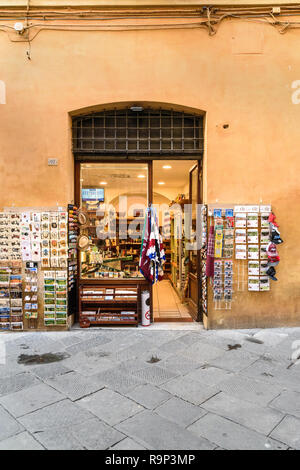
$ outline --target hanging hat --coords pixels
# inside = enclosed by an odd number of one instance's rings
[[[268,221],[273,224],[277,227],[279,227],[279,226],[276,221],[276,216],[271,212],[268,218]]]
[[[280,236],[280,235],[277,230],[272,230],[271,233],[270,238],[271,242],[272,242],[277,245],[278,244],[284,243],[283,242],[283,241]]]
[[[89,219],[87,213],[81,210],[78,213],[78,224],[83,228],[88,225]]]
[[[269,225],[270,231],[274,231],[278,233],[280,236],[280,230],[279,232],[278,226],[277,226],[270,222]]]
[[[276,271],[274,267],[271,266],[266,272],[266,273],[272,280],[276,281],[278,280],[275,275],[276,275]]]
[[[268,260],[272,262],[280,261],[280,258],[277,249],[276,244],[272,242],[270,242],[267,247],[266,249],[267,257],[268,255]]]
[[[89,246],[89,238],[85,235],[81,235],[78,239],[78,243],[77,241],[78,247],[79,249],[84,250]]]
[[[279,261],[271,262],[273,261],[268,261],[267,264],[268,269],[270,267],[276,267],[279,263]]]

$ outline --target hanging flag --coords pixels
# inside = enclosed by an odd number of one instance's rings
[[[141,249],[140,262],[139,264],[141,272],[148,281],[155,283],[162,280],[164,274],[163,267],[166,258],[162,241],[162,237],[159,231],[158,219],[155,210],[152,208],[148,208],[146,216]]]
[[[151,213],[149,209],[147,209],[146,212],[143,232],[142,239],[140,255],[139,266],[140,271],[147,280],[150,281],[150,260],[147,254],[149,242],[149,238],[151,227]]]

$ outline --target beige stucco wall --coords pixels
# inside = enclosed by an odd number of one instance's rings
[[[223,24],[215,36],[209,37],[205,30],[132,31],[128,32],[82,32],[42,31],[31,44],[31,61],[26,58],[27,43],[11,43],[6,34],[0,32],[0,80],[6,84],[6,104],[0,105],[0,206],[45,206],[64,205],[74,199],[73,166],[69,113],[82,108],[116,102],[143,102],[166,103],[195,108],[206,112],[206,152],[205,171],[206,203],[270,203],[277,215],[284,243],[280,248],[281,261],[278,270],[279,281],[272,284],[272,292],[239,296],[231,311],[215,311],[210,308],[209,327],[228,327],[284,325],[300,325],[300,237],[299,208],[300,199],[299,178],[300,165],[299,152],[300,105],[292,103],[292,83],[300,78],[299,50],[300,46],[300,31],[293,30],[281,36],[272,26],[240,21],[229,21]],[[51,157],[60,159],[58,167],[47,167],[47,160]]]

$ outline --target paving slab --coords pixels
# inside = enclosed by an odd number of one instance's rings
[[[167,391],[172,394],[195,405],[199,405],[207,400],[213,396],[221,390],[216,387],[212,387],[202,384],[198,381],[193,380],[186,377],[179,377],[169,381],[159,387]]]
[[[141,445],[137,443],[132,439],[127,437],[110,448],[110,450],[146,450],[146,448]]]
[[[185,333],[178,338],[179,342],[180,341],[187,347],[195,343],[197,343],[203,339],[203,334],[196,332],[187,332],[189,333]]]
[[[245,339],[230,338],[215,334],[205,337],[202,339],[203,345],[207,345],[215,347],[224,350],[222,351],[226,351],[233,350],[229,348],[235,345],[238,345],[240,352],[241,350],[242,352]]]
[[[112,426],[144,410],[144,407],[130,399],[119,394],[111,390],[104,389],[78,401],[77,404],[92,413],[103,421]]]
[[[204,403],[202,406],[205,410],[224,417],[253,430],[263,434],[268,435],[283,418],[285,416],[280,412],[266,407],[262,407],[252,403],[226,395],[225,393],[221,392]]]
[[[142,369],[146,367],[153,367],[151,366],[153,365],[148,363],[143,360],[137,359],[130,359],[117,363],[115,367],[115,371],[119,371],[120,373],[125,374],[125,375],[134,373],[137,370]]]
[[[4,396],[27,388],[40,383],[40,381],[32,374],[28,372],[24,372],[13,376],[5,377],[0,379],[0,396]]]
[[[133,346],[136,343],[140,343],[140,338],[136,337],[132,338],[132,337],[125,338],[124,336],[120,338],[118,334],[117,332],[116,334],[111,341],[96,348],[94,349],[102,353],[107,353],[111,355],[117,354],[120,350],[128,348],[129,346]]]
[[[65,398],[62,394],[45,384],[42,383],[2,397],[0,397],[0,404],[11,414],[16,417],[20,417],[28,413],[35,411],[44,407],[62,400]]]
[[[66,348],[65,350],[68,354],[73,355],[77,354],[77,353],[91,349],[95,347],[101,346],[111,342],[111,340],[109,337],[105,337],[105,335],[100,335],[94,337],[72,345],[67,347]]]
[[[277,346],[285,340],[288,336],[289,335],[285,333],[281,333],[274,331],[266,330],[262,330],[257,333],[252,337],[254,338],[263,341],[264,344],[271,347],[276,346]]]
[[[46,449],[27,432],[25,431],[4,440],[0,441],[0,450],[8,450],[6,451],[13,450],[42,450]]]
[[[201,363],[197,362],[182,355],[178,354],[173,354],[160,362],[160,366],[175,373],[177,375],[184,375],[200,367]]]
[[[42,341],[32,345],[32,349],[33,353],[34,354],[61,353],[65,351],[65,346],[59,341],[47,341],[45,345],[44,343],[44,338]],[[30,354],[30,352],[28,351],[23,351],[23,354]]]
[[[93,417],[89,412],[71,401],[67,399],[48,406],[19,418],[19,422],[28,430],[32,433],[38,432],[53,428],[63,427],[67,427],[73,424],[81,423]]]
[[[65,347],[72,346],[81,342],[82,340],[82,336],[79,334],[68,334],[68,336],[66,336],[60,339],[61,342]]]
[[[6,343],[6,353],[8,357],[12,357],[17,358],[21,354],[32,354],[39,346],[42,348],[49,348],[54,344],[53,340],[45,338],[45,339],[37,335],[34,339],[29,337],[17,338],[13,340]]]
[[[83,375],[88,376],[94,375],[113,368],[119,364],[116,361],[112,360],[109,356],[105,356],[106,353],[100,352],[95,349],[79,353],[63,361],[63,365],[69,369],[76,371]],[[90,353],[93,352],[93,354]]]
[[[240,349],[236,349],[238,350],[227,351],[220,357],[213,360],[208,361],[210,365],[223,369],[233,372],[239,372],[248,367],[256,361],[258,360],[258,356],[249,352]]]
[[[176,377],[177,374],[159,366],[153,365],[151,366],[153,367],[146,367],[132,372],[132,375],[136,376],[139,379],[144,382],[151,383],[155,385],[159,385],[164,383],[173,378]]]
[[[246,351],[259,357],[260,356],[266,354],[270,349],[270,347],[261,340],[259,338],[255,338],[254,335],[250,335],[249,338],[246,339],[243,344],[243,351],[247,352]]]
[[[47,379],[46,378],[46,383],[63,394],[65,396],[69,398],[73,401],[77,400],[85,396],[95,392],[99,390],[105,386],[103,382],[99,379],[90,377],[86,377],[76,372],[71,372],[66,374],[57,376]]]
[[[151,341],[152,347],[158,347],[163,344],[173,340],[177,339],[182,336],[183,336],[182,332],[166,330],[162,331],[163,330],[157,330],[149,331],[141,330],[139,333],[146,339]]]
[[[118,361],[122,361],[140,358],[141,354],[145,353],[146,351],[152,347],[151,341],[144,339],[145,340],[140,340],[129,346],[125,348],[121,349],[120,349],[114,353],[114,358]]]
[[[60,362],[55,362],[57,363],[52,363],[31,367],[27,366],[32,373],[42,380],[45,379],[54,377],[58,375],[62,375],[67,373],[71,371],[73,369],[70,369],[64,365]]]
[[[286,446],[252,430],[248,429],[225,418],[209,413],[187,428],[197,436],[198,436],[206,439],[227,450],[282,450],[286,449]]]
[[[166,391],[160,389],[150,384],[146,384],[135,388],[127,393],[126,396],[127,396],[138,403],[149,409],[153,409],[160,405],[172,397],[173,396]]]
[[[77,425],[71,426],[71,432],[74,437],[76,436],[76,438],[85,449],[90,450],[105,450],[122,440],[125,436],[120,432],[108,425],[95,418],[95,419],[86,421]]]
[[[139,360],[146,362],[144,363],[149,363],[153,358],[157,358],[158,359],[160,363],[164,360],[168,358],[173,354],[165,351],[160,348],[161,347],[156,347],[152,345],[149,349],[145,351],[139,356]]]
[[[155,409],[155,413],[156,413],[163,417],[180,425],[181,426],[186,427],[194,422],[206,414],[206,410],[181,399],[173,397]]]
[[[224,355],[224,349],[216,347],[202,341],[198,341],[200,342],[195,343],[188,347],[183,350],[182,354],[187,357],[203,364],[211,361],[215,359]]]
[[[146,382],[136,377],[131,374],[121,373],[118,367],[116,368],[107,370],[98,374],[92,376],[94,379],[115,391],[125,394],[131,390],[135,389],[137,386],[141,385]]]
[[[61,427],[53,428],[38,432],[34,433],[34,437],[42,444],[45,449],[50,450],[85,450],[84,446],[78,441],[77,436],[72,434],[70,426],[68,427]]]
[[[127,435],[142,445],[150,449],[161,450],[170,450],[174,449],[181,450],[211,450],[215,447],[211,443],[204,439],[194,435],[190,432],[184,429],[175,423],[168,420],[150,411],[145,411],[135,416],[124,421],[120,424],[116,426],[118,430]]]
[[[296,392],[287,391],[283,391],[281,394],[270,403],[270,407],[282,411],[283,413],[292,415],[296,417],[300,418],[300,393]]]
[[[241,374],[246,376],[256,378],[265,382],[272,386],[273,384],[280,385],[284,388],[294,391],[300,392],[300,369],[299,365],[288,368],[290,361],[282,362],[284,361],[274,361],[272,357],[272,360],[265,357],[258,360],[253,364],[247,368],[242,371]]]
[[[0,405],[0,441],[15,435],[16,434],[20,433],[24,428],[4,409]]]
[[[207,366],[203,366],[194,370],[186,375],[187,378],[198,381],[203,384],[209,385],[210,386],[214,386],[227,379],[233,376],[232,372],[208,365]]]
[[[300,419],[296,418],[292,416],[286,416],[280,423],[273,431],[270,436],[273,438],[286,444],[293,449],[300,450]]]
[[[260,406],[265,406],[281,393],[282,389],[281,385],[275,385],[271,388],[267,383],[260,380],[250,379],[246,377],[236,375],[218,384],[219,389],[229,395],[233,397],[238,398],[243,397],[243,400],[258,404]]]
[[[45,336],[41,333],[37,332],[33,335],[25,335],[21,338],[16,339],[16,341],[11,341],[8,346],[8,352],[14,354],[14,347],[16,352],[27,354],[33,352],[37,353],[52,352],[58,352],[64,349],[64,345],[58,340],[54,337]]]
[[[4,377],[7,377],[19,374],[26,371],[24,365],[19,364],[14,360],[15,361],[6,360],[6,364],[0,364],[0,379]]]
[[[222,338],[225,340],[229,343],[236,343],[243,344],[247,337],[251,337],[248,333],[239,331],[237,330],[216,330],[218,331],[212,332],[211,338],[213,339],[218,338]]]
[[[161,344],[159,349],[166,352],[166,353],[170,353],[172,354],[180,352],[186,349],[189,345],[187,344],[179,338],[176,338],[162,344]]]

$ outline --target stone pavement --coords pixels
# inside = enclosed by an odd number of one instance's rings
[[[263,330],[203,331],[140,329],[124,329],[73,330],[69,332],[31,333],[0,333],[0,346],[3,353],[0,359],[0,449],[114,449],[119,450],[150,449],[154,450],[273,449],[300,449],[300,360],[300,328]],[[25,363],[33,355],[37,355],[36,360],[49,359],[48,353],[54,354],[52,363]],[[19,363],[22,354],[23,363]]]

